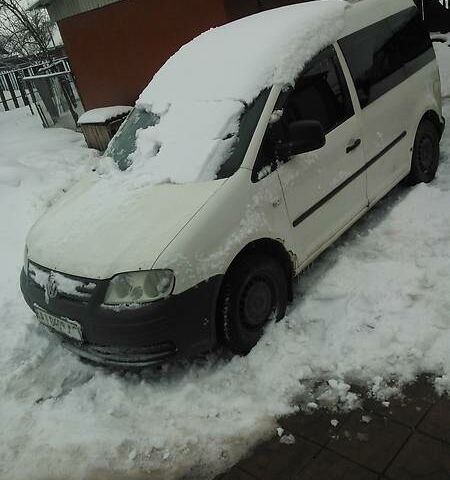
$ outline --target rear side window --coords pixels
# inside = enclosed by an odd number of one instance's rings
[[[407,77],[412,74],[431,60],[435,58],[435,55],[430,36],[421,18],[420,14],[416,8],[411,8],[389,18],[389,23],[394,33],[399,49],[402,62],[405,64]]]
[[[340,40],[339,44],[345,57],[354,81],[361,107],[365,107],[393,88],[434,58],[434,54],[430,38],[424,27],[417,9],[412,7],[386,19],[369,26]],[[416,60],[421,57],[420,61]]]
[[[398,46],[388,22],[383,20],[351,35],[338,42],[343,52],[353,78],[362,109],[404,80],[405,76]]]

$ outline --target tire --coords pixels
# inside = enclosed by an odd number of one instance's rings
[[[262,335],[266,324],[273,318],[278,321],[284,317],[288,301],[288,282],[286,274],[281,265],[273,258],[267,255],[259,254],[252,254],[242,258],[237,264],[231,267],[230,271],[226,274],[219,299],[218,308],[218,333],[227,347],[236,354],[245,355],[255,346]]]
[[[420,124],[417,131],[414,143],[410,173],[408,175],[405,180],[408,185],[415,185],[419,183],[430,183],[435,177],[439,163],[440,149],[439,143],[440,141],[440,136],[434,124],[430,120],[424,119]]]

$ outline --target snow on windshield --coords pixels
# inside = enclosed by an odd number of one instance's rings
[[[214,179],[216,174],[224,160],[231,152],[239,127],[239,119],[246,105],[238,101],[216,102],[199,102],[195,103],[179,101],[172,106],[167,113],[161,116],[159,123],[153,126],[138,130],[136,136],[136,150],[129,158],[132,164],[131,170],[138,172],[146,171],[146,178],[152,179],[152,183],[162,183],[166,182],[183,183]]]
[[[156,184],[165,182],[184,183],[214,179],[221,164],[231,151],[239,126],[239,119],[246,105],[250,104],[262,90],[277,84],[292,84],[307,61],[337,38],[342,28],[346,3],[341,0],[323,0],[306,4],[289,6],[260,13],[205,32],[184,46],[166,62],[137,100],[137,107],[153,112],[161,118],[158,125],[138,130],[136,137],[136,150],[130,159],[133,165],[127,173],[145,177],[147,182]]]

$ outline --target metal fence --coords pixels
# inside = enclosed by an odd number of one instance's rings
[[[57,124],[62,119],[63,126],[74,127],[78,119],[78,115],[82,110],[81,105],[67,58],[62,58],[49,63],[41,63],[18,69],[7,71],[0,71],[0,111],[6,111],[22,107],[29,107],[33,114],[37,113],[40,117],[44,127],[49,127]]]
[[[70,67],[67,58],[63,58],[51,63],[37,63],[24,68],[5,71],[0,71],[0,111],[7,111],[12,109],[30,105],[35,102],[33,92],[28,91],[23,81],[23,78],[38,75],[50,68],[52,72],[61,71],[65,71],[70,72]]]

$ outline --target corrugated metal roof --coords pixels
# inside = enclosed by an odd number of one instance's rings
[[[44,7],[49,4],[52,0],[21,0],[20,4],[21,4],[23,8],[31,10],[37,8]]]
[[[29,0],[29,9],[46,7],[52,20],[57,21],[79,14],[106,6],[110,4],[115,3],[122,0]]]

